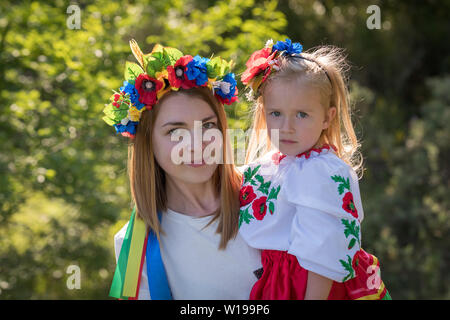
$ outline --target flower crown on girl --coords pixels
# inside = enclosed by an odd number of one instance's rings
[[[310,61],[316,63],[325,73],[331,83],[331,80],[325,68],[315,60],[306,57],[301,55],[303,47],[300,43],[294,43],[288,38],[284,41],[278,41],[274,44],[272,39],[267,41],[264,48],[256,51],[252,54],[246,63],[247,68],[242,75],[241,78],[242,83],[248,87],[250,87],[250,91],[247,97],[250,101],[260,95],[259,90],[262,84],[269,76],[271,72],[279,70],[279,62],[278,58],[282,56],[287,56],[293,58],[298,58]]]
[[[220,102],[229,105],[237,100],[238,91],[234,73],[229,72],[233,65],[233,60],[227,61],[219,57],[215,57],[210,59],[197,56],[184,55],[177,49],[156,44],[151,52],[144,55],[134,39],[130,41],[131,49],[139,64],[126,61],[124,74],[125,80],[122,87],[110,97],[110,103],[106,105],[103,111],[105,115],[102,119],[109,125],[115,127],[117,133],[133,139],[136,133],[136,129],[142,112],[151,109],[167,92],[198,87],[209,87]]]

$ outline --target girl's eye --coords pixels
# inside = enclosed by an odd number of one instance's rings
[[[279,117],[280,116],[280,112],[276,111],[274,111],[269,114],[275,117]]]
[[[298,118],[306,118],[308,115],[304,112],[298,112],[297,115]]]
[[[216,124],[213,122],[206,122],[208,123],[204,123],[203,126],[204,129],[210,129],[216,127]]]

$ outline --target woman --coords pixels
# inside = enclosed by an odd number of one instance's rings
[[[179,299],[248,299],[250,289],[257,280],[255,271],[261,268],[259,251],[248,247],[238,234],[240,175],[233,164],[210,163],[204,158],[200,165],[189,161],[174,161],[180,158],[194,158],[195,141],[187,141],[186,147],[174,152],[179,143],[173,139],[176,134],[183,132],[195,137],[196,121],[201,121],[202,130],[217,129],[225,139],[221,151],[224,156],[231,149],[226,134],[227,124],[223,103],[230,104],[236,100],[237,90],[233,74],[229,72],[230,63],[218,58],[210,60],[199,57],[184,56],[177,50],[156,45],[152,53],[144,56],[133,41],[130,45],[141,67],[127,63],[126,77],[127,81],[118,93],[112,97],[113,105],[105,107],[106,121],[116,127],[116,131],[135,140],[130,146],[128,163],[131,191],[137,214],[115,236],[115,247],[118,263],[110,295],[121,298],[156,299],[170,298]],[[168,294],[157,297],[156,289],[160,290],[161,282],[167,276]],[[159,260],[151,260],[160,250],[161,268],[156,268]],[[202,151],[214,141],[203,141],[200,145]],[[129,287],[136,295],[124,293]],[[118,117],[117,110],[127,110]],[[161,65],[154,62],[160,58]],[[123,245],[125,238],[127,246]]]

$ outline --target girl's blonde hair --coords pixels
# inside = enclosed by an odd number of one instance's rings
[[[359,145],[351,120],[351,113],[346,74],[348,66],[342,49],[331,46],[321,46],[307,51],[296,57],[282,55],[278,57],[278,70],[272,70],[272,72],[259,89],[260,94],[252,109],[252,128],[246,156],[246,163],[252,162],[266,153],[273,149],[268,135],[264,109],[264,90],[273,81],[280,79],[293,81],[298,80],[305,82],[319,89],[325,111],[332,107],[336,107],[336,114],[327,129],[323,130],[317,145],[330,144],[337,148],[337,154],[340,158],[353,167],[355,171],[361,171],[362,165],[362,158],[358,151]]]
[[[208,103],[218,119],[218,128],[224,137],[223,154],[226,155],[231,149],[226,133],[227,127],[227,120],[223,106],[214,96],[209,88],[196,88],[185,90],[181,89],[177,92],[171,92],[166,94],[151,111],[146,111],[142,113],[134,141],[129,145],[128,154],[128,170],[132,199],[136,206],[137,216],[144,220],[146,224],[159,238],[162,231],[157,212],[163,212],[167,210],[166,182],[164,170],[159,166],[154,156],[152,140],[154,125],[162,103],[169,96],[175,94],[181,94],[199,98]],[[219,164],[212,178],[216,194],[220,199],[220,207],[215,213],[210,223],[218,219],[217,233],[221,234],[220,249],[226,248],[227,242],[238,233],[239,206],[239,191],[242,177],[233,164]]]

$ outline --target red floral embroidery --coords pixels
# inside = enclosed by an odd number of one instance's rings
[[[252,186],[246,186],[242,188],[241,188],[239,197],[240,201],[240,207],[242,207],[248,204],[253,201],[256,197],[256,194],[255,194],[253,189]]]
[[[297,155],[295,156],[298,158],[302,157],[303,155],[307,159],[311,156],[311,152],[316,152],[320,154],[323,150],[328,150],[331,148],[336,152],[337,152],[337,148],[335,146],[327,144],[324,144],[322,147],[318,148],[312,148],[307,151],[304,152]]]
[[[272,66],[268,63],[273,60],[276,53],[276,51],[272,52],[272,48],[265,48],[254,52],[246,63],[247,68],[241,76],[241,80],[245,85],[255,77],[263,72],[265,73],[262,82],[266,79],[270,73]]]
[[[358,214],[353,200],[353,196],[351,192],[348,192],[344,195],[342,208],[353,216],[353,217],[358,218]]]
[[[266,203],[267,197],[263,196],[258,199],[254,200],[254,201],[252,204],[253,213],[254,217],[258,220],[262,220],[263,219],[265,215],[267,210],[267,206]]]
[[[155,105],[157,97],[157,92],[164,86],[163,82],[153,78],[146,74],[140,74],[136,80],[135,87],[139,94],[139,102],[140,102],[146,105]]]
[[[275,165],[279,165],[280,161],[287,156],[280,153],[281,152],[277,152],[272,155],[272,160]]]
[[[312,152],[314,151],[320,154],[323,150],[328,150],[331,148],[336,152],[337,152],[337,148],[332,145],[326,144],[319,148],[312,148],[307,151],[306,151],[295,156],[299,158],[303,156],[307,159],[310,157]],[[274,164],[279,165],[282,159],[286,157],[286,155],[285,155],[280,152],[277,152],[272,155],[272,159]]]

